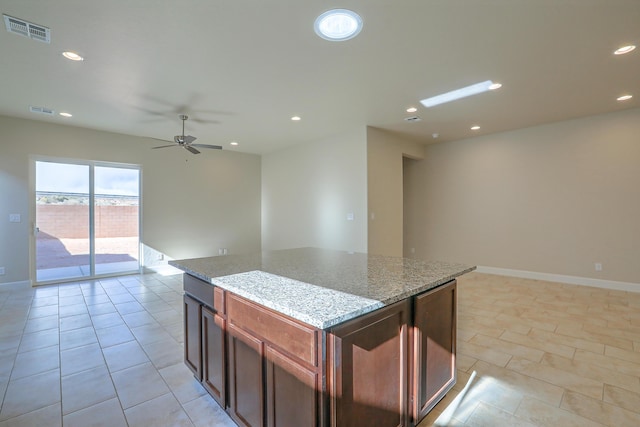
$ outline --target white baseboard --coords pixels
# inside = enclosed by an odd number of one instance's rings
[[[562,275],[527,271],[523,270],[508,269],[483,266],[478,266],[475,272],[490,274],[523,278],[570,284],[595,287],[609,289],[636,292],[640,292],[640,283],[623,282],[575,276]]]
[[[0,283],[0,288],[5,288],[5,289],[9,287],[15,288],[24,287],[31,287],[32,285],[31,281],[30,280],[26,280],[24,281],[10,282],[4,283]]]

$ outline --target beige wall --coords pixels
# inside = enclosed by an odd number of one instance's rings
[[[635,283],[640,283],[640,108],[609,114],[584,118],[461,141],[427,146],[425,161],[407,162],[405,173],[405,254],[415,247],[416,258],[449,260],[485,266]],[[604,264],[601,273],[594,270],[595,261]]]
[[[368,253],[392,256],[403,256],[403,157],[417,158],[423,158],[424,148],[421,144],[405,140],[398,136],[376,128],[368,127],[367,132],[367,163],[368,185]]]
[[[450,260],[485,266],[640,283],[640,166],[640,109],[632,110],[424,147],[370,127],[270,154],[261,159],[257,156],[226,151],[193,156],[181,150],[150,150],[154,140],[0,116],[0,265],[7,269],[0,283],[29,280],[30,203],[29,155],[142,164],[143,194],[143,243],[174,258],[215,255],[221,246],[233,253],[254,252],[263,249],[312,246],[432,259]],[[8,223],[9,213],[21,213],[22,223]],[[425,160],[404,160],[404,199],[403,195],[403,155]],[[603,272],[594,272],[594,262],[602,262]],[[352,211],[355,221],[345,220]]]
[[[262,161],[262,240],[264,249],[278,249],[310,246],[349,251],[366,252],[367,248],[366,208],[367,196],[366,133],[364,127],[334,137],[299,145],[263,156]],[[346,220],[348,213],[353,213],[353,221]]]
[[[173,258],[181,258],[216,255],[219,248],[227,248],[231,254],[260,251],[260,157],[225,150],[205,153],[195,156],[178,149],[150,150],[157,142],[150,139],[0,116],[0,235],[0,266],[6,267],[6,274],[0,277],[0,284],[29,280],[29,242],[32,235],[31,230],[30,191],[29,172],[30,156],[44,156],[137,164],[141,165],[143,186],[142,201],[143,222],[142,239],[145,244]],[[8,213],[21,213],[22,223],[8,223]]]

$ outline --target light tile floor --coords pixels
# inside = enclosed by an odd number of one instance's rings
[[[0,427],[64,426],[69,427],[104,426],[236,426],[207,394],[183,363],[182,294],[182,275],[145,274],[33,288],[0,286],[0,394],[2,401],[0,412]]]
[[[182,362],[182,276],[150,274],[35,288],[0,286],[0,426],[234,426],[228,417],[197,383]],[[481,426],[640,426],[640,294],[472,273],[460,278],[458,296],[458,383],[419,427],[452,425]]]
[[[582,426],[640,426],[640,293],[636,293],[472,273],[459,278],[458,301],[458,381],[455,387],[419,426]]]

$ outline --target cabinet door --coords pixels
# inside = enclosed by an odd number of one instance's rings
[[[433,290],[417,296],[414,301],[414,329],[413,337],[414,347],[413,360],[414,415],[417,424],[456,383],[456,282],[455,280]]]
[[[409,301],[405,300],[348,322],[332,330],[330,338],[330,382],[330,414],[332,426],[367,427],[371,426],[388,427],[405,426],[409,425],[408,380],[408,339]]]
[[[226,352],[225,327],[225,319],[206,307],[202,307],[202,382],[205,388],[224,409],[226,406],[226,363],[225,356]]]
[[[201,303],[188,295],[184,295],[184,332],[185,336],[184,349],[184,357],[185,363],[191,370],[200,382],[202,378],[201,357]]]
[[[253,427],[264,426],[263,348],[263,342],[255,337],[228,322],[229,376],[229,398],[230,402],[229,413],[239,426]]]
[[[270,427],[284,426],[311,427],[320,426],[319,411],[322,386],[320,382],[320,377],[316,372],[305,367],[273,348],[267,345],[266,349],[267,373],[266,380],[267,424]]]

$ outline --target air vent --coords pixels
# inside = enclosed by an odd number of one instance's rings
[[[405,121],[410,122],[416,122],[421,121],[421,118],[417,116],[411,116],[413,117],[408,117],[404,119]]]
[[[39,25],[3,14],[5,24],[7,31],[16,34],[46,43],[50,43],[50,29],[46,27]]]
[[[34,113],[47,115],[52,117],[55,113],[55,111],[51,109],[43,107],[34,106],[30,106],[29,108],[30,112]]]

